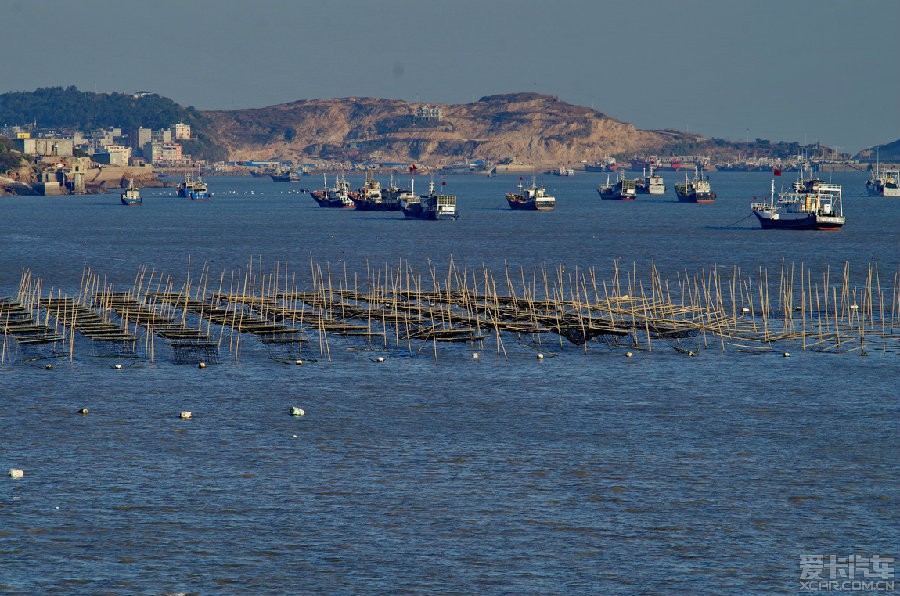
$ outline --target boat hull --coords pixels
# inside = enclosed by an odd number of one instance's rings
[[[632,201],[636,199],[636,194],[623,194],[615,191],[605,192],[602,190],[597,190],[602,200]]]
[[[330,199],[322,199],[314,198],[319,207],[328,208],[351,209],[355,208],[352,202],[348,204],[338,199],[334,200]]]
[[[808,214],[801,217],[782,217],[778,216],[774,217],[763,212],[753,211],[754,215],[757,217],[762,229],[812,230],[839,230],[844,224],[844,217],[824,217],[813,214]]]
[[[354,200],[355,208],[360,211],[397,211],[401,210],[399,202],[395,201],[384,201],[378,202],[362,200]]]
[[[710,203],[715,202],[717,196],[715,192],[701,194],[697,193],[683,193],[676,190],[676,195],[679,202],[688,203]]]
[[[436,221],[447,220],[454,220],[458,219],[458,214],[455,212],[451,213],[445,212],[441,212],[430,210],[424,210],[417,206],[413,206],[408,208],[400,208],[406,218]]]
[[[140,206],[143,204],[142,203],[141,199],[129,199],[121,198],[121,203],[126,206]]]
[[[511,209],[515,210],[532,211],[551,211],[555,210],[555,202],[544,202],[528,201],[512,199],[507,198],[507,201]]]

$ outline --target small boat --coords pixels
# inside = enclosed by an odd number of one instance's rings
[[[436,194],[433,179],[429,186],[429,194],[422,196],[418,196],[413,192],[400,199],[401,210],[407,218],[434,220],[455,220],[459,217],[456,208],[456,195]],[[442,187],[446,185],[446,182],[442,182]]]
[[[751,203],[751,209],[763,229],[826,230],[840,229],[846,223],[842,211],[840,185],[829,185],[810,192],[798,192],[794,189],[790,192],[781,192],[776,203],[775,198],[774,178],[771,187],[771,194],[762,201]]]
[[[310,194],[320,207],[331,208],[354,208],[354,203],[352,199],[354,193],[350,192],[350,187],[343,174],[339,174],[333,187],[329,188],[327,184],[327,177],[323,175],[324,183],[323,189],[312,191]]]
[[[124,190],[120,196],[121,204],[128,206],[138,206],[142,205],[142,198],[139,189],[134,186],[133,179],[129,179],[129,186]]]
[[[294,170],[290,170],[285,172],[281,172],[271,173],[270,176],[273,182],[300,182],[302,173]]]
[[[599,187],[598,192],[602,200],[627,200],[625,201],[635,200],[637,183],[635,180],[626,179],[624,171],[619,171],[617,175],[617,180],[611,184],[609,175],[607,175],[607,180],[606,184]]]
[[[506,193],[506,199],[511,209],[520,210],[550,211],[555,209],[556,203],[555,197],[546,194],[546,188],[537,186],[534,177],[531,186],[524,187],[523,180],[520,176],[520,181],[517,187],[519,193]]]
[[[573,168],[564,166],[559,166],[558,168],[550,170],[547,173],[558,176],[574,176],[575,172]]]
[[[380,182],[374,179],[371,171],[367,171],[365,181],[363,187],[358,190],[355,196],[351,197],[356,209],[363,211],[400,211],[400,205],[397,199],[399,189],[393,188],[393,180],[389,189],[382,189]]]
[[[708,175],[705,178],[702,173],[702,169],[695,168],[695,174],[693,179],[689,180],[685,172],[685,180],[683,184],[679,183],[674,185],[677,198],[679,202],[694,203],[710,203],[715,201],[717,195],[711,188]]]
[[[637,182],[636,191],[638,194],[665,195],[666,187],[663,178],[659,174],[655,174],[652,164],[649,169],[649,176],[647,173],[646,168],[643,172],[643,177]]]

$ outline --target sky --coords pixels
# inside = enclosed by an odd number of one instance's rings
[[[736,141],[759,138],[824,144],[848,153],[900,138],[900,0],[409,0],[13,0],[0,0],[6,54],[0,64],[0,92],[73,85],[84,91],[152,91],[198,109],[254,108],[310,98],[377,97],[436,103],[468,103],[487,95],[524,91],[555,95],[565,102],[591,107],[643,129],[675,129]]]

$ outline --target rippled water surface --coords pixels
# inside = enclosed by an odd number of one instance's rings
[[[240,358],[202,369],[177,364],[159,347],[156,359],[131,359],[119,370],[78,341],[72,360],[24,362],[11,352],[0,371],[0,470],[0,592],[81,594],[246,593],[795,593],[799,587],[801,553],[898,555],[898,355],[894,349],[839,354],[723,351],[713,340],[690,359],[663,344],[627,359],[621,349],[506,336],[500,353],[492,337],[482,346],[454,345],[400,349],[334,336],[329,360],[312,347],[303,366],[272,361],[254,338],[244,338]],[[748,202],[769,192],[767,174],[712,173],[719,200],[711,205],[681,205],[671,196],[625,203],[598,200],[599,173],[544,180],[559,206],[550,214],[511,212],[503,198],[519,177],[448,177],[447,191],[457,193],[461,218],[455,222],[410,222],[397,215],[320,209],[294,186],[247,178],[210,178],[213,200],[197,204],[173,197],[170,189],[145,189],[142,208],[120,207],[117,194],[81,197],[2,197],[0,296],[15,296],[23,269],[42,279],[45,290],[75,295],[87,267],[122,289],[130,287],[142,265],[181,281],[206,269],[213,279],[255,266],[294,271],[301,287],[313,262],[344,275],[407,262],[427,277],[429,265],[495,271],[593,267],[600,279],[610,279],[615,261],[645,277],[652,263],[667,278],[716,267],[779,271],[782,261],[839,272],[849,260],[852,276],[862,282],[872,263],[889,289],[900,264],[900,202],[864,196],[865,174],[834,174],[844,186],[847,227],[835,233],[761,231],[749,215]],[[22,480],[5,477],[8,468],[25,469]],[[302,419],[288,416],[291,405],[305,408]],[[179,420],[181,410],[193,411],[193,420]]]

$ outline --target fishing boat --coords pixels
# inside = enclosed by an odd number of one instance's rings
[[[122,204],[128,206],[140,206],[142,203],[142,198],[139,189],[134,186],[133,179],[129,179],[129,186],[121,193],[120,198]]]
[[[612,183],[608,174],[606,184],[599,187],[598,192],[602,200],[627,200],[625,201],[635,200],[637,184],[636,180],[632,180],[626,179],[624,171],[618,171],[616,182]]]
[[[840,185],[830,184],[810,192],[798,192],[793,189],[789,192],[781,192],[777,201],[775,199],[774,179],[773,178],[770,195],[761,202],[751,202],[751,209],[763,229],[826,230],[835,230],[841,228],[845,222],[842,210]]]
[[[575,172],[573,168],[565,166],[559,166],[559,167],[548,171],[547,173],[558,176],[574,176]]]
[[[202,180],[202,176],[199,172],[196,180],[190,172],[185,172],[183,180],[179,185],[177,189],[178,196],[195,200],[208,200],[210,197],[206,183]]]
[[[354,203],[352,199],[354,193],[350,190],[350,186],[343,174],[339,174],[336,179],[334,187],[329,188],[327,184],[327,176],[323,175],[324,183],[323,189],[312,191],[310,194],[320,207],[331,208],[354,208]]]
[[[896,170],[883,170],[877,169],[872,171],[869,179],[866,183],[868,193],[873,196],[892,197],[900,197],[900,186],[897,185],[900,180],[900,171]]]
[[[524,187],[523,178],[519,177],[518,193],[506,193],[506,199],[511,209],[516,210],[524,210],[551,211],[555,209],[556,203],[555,197],[546,194],[546,188],[537,186],[533,176],[532,183],[529,187]]]
[[[692,203],[710,203],[715,201],[717,194],[711,188],[708,175],[704,177],[702,170],[695,168],[695,174],[693,178],[689,180],[685,172],[685,180],[683,184],[679,183],[675,184],[675,192],[679,202]]]
[[[351,197],[356,209],[363,211],[400,211],[400,205],[397,198],[399,189],[393,188],[393,179],[391,182],[391,187],[383,189],[378,181],[374,179],[371,171],[367,171],[364,185],[357,191],[356,195]]]
[[[293,170],[280,172],[272,173],[271,172],[270,176],[273,182],[301,182],[301,173],[297,171]]]
[[[194,185],[194,181],[192,176],[189,172],[185,172],[183,178],[182,182],[178,184],[177,191],[177,196],[187,198],[189,197],[189,193],[192,192]]]
[[[646,169],[643,171],[642,178],[637,182],[636,191],[639,194],[661,195],[665,194],[666,188],[663,178],[658,174],[654,174],[654,168],[651,164],[648,176]]]
[[[456,195],[436,194],[433,179],[429,185],[429,194],[418,197],[413,191],[400,200],[401,209],[407,218],[434,220],[454,220],[458,218],[458,213],[456,209]],[[446,182],[442,182],[442,187],[446,185]]]

